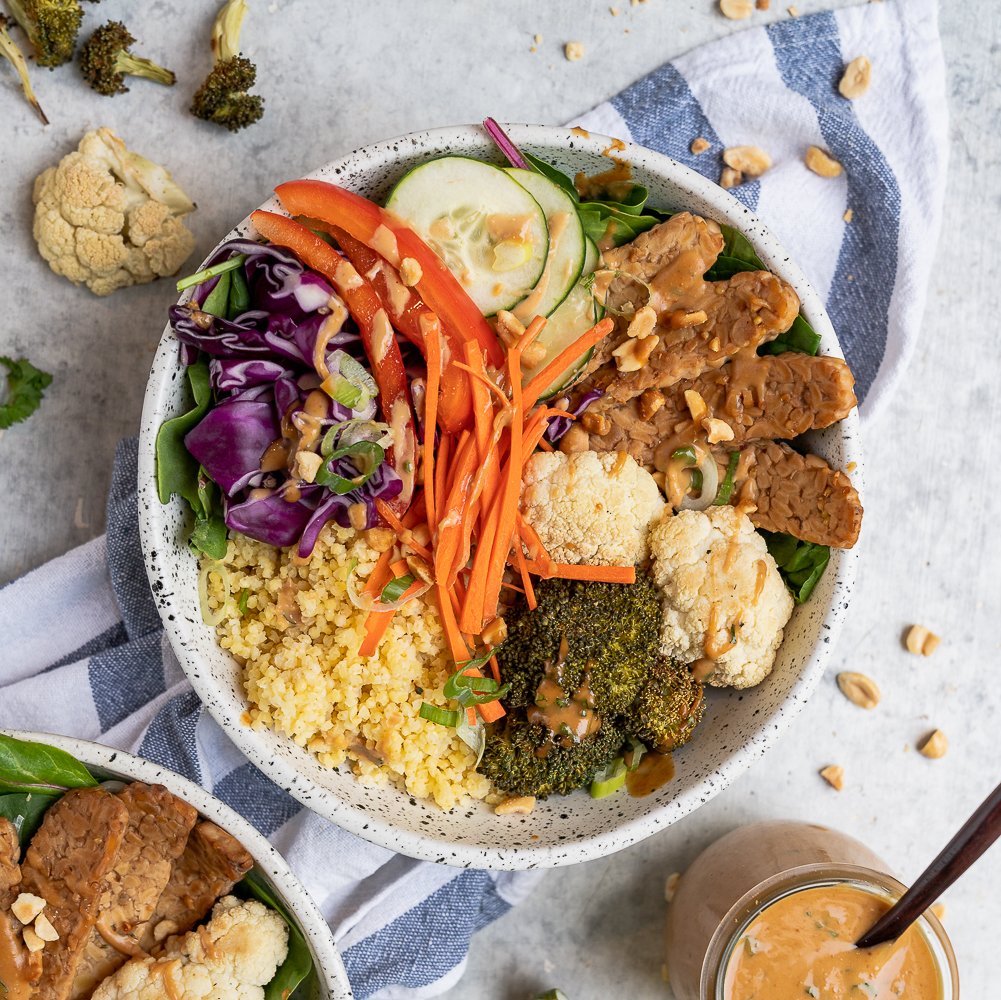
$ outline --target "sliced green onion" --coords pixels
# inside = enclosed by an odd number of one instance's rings
[[[245,616],[248,610],[249,592],[248,588],[243,588],[241,591],[238,603],[238,609],[241,616]]]
[[[451,710],[432,705],[426,702],[422,702],[419,712],[420,717],[434,723],[448,727],[455,728],[460,721],[460,712],[457,710]]]
[[[443,691],[446,697],[457,698],[461,696],[464,689],[470,689],[481,693],[498,690],[498,683],[491,678],[468,676],[466,672],[473,668],[478,669],[487,661],[478,658],[464,663],[450,676],[445,685]]]
[[[231,281],[228,299],[227,317],[232,320],[248,310],[250,306],[250,291],[243,268],[236,268],[229,273]]]
[[[616,757],[604,767],[594,774],[590,787],[590,794],[592,798],[599,799],[614,793],[624,785],[626,779],[627,769],[621,757]]]
[[[671,457],[673,460],[682,461],[687,465],[697,465],[697,458],[694,446],[690,445],[689,446],[681,447],[672,452]]]
[[[363,392],[361,388],[355,385],[338,372],[331,372],[323,384],[323,389],[331,398],[352,410],[359,409],[363,406]]]
[[[349,354],[344,353],[340,360],[339,370],[342,375],[354,384],[360,387],[367,395],[366,402],[378,396],[378,387],[372,375],[362,364]]]
[[[690,475],[690,492],[701,494],[704,480],[703,478],[703,474],[701,469],[692,469]]]
[[[629,772],[635,771],[638,767],[642,758],[647,751],[646,746],[641,742],[633,737],[629,737],[629,741],[630,745],[623,758],[624,762]],[[624,759],[628,756],[628,762]]]
[[[183,291],[187,288],[201,284],[215,276],[223,274],[242,266],[246,260],[246,254],[238,254],[233,257],[189,276],[178,280],[176,284],[177,291]]]
[[[473,752],[476,758],[474,767],[478,767],[485,750],[486,738],[486,729],[484,721],[477,714],[475,723],[470,725],[467,711],[461,711],[456,730],[456,734]]]
[[[201,311],[220,318],[225,318],[227,314],[230,285],[230,273],[224,273],[220,278],[201,306]]]
[[[364,408],[378,395],[378,389],[374,379],[367,369],[353,357],[342,350],[335,350],[328,360],[329,374],[322,387],[331,397],[352,410]]]
[[[380,600],[384,603],[391,603],[401,598],[404,594],[415,581],[415,577],[410,574],[394,578],[385,585],[380,595]]]
[[[723,480],[719,487],[715,500],[713,501],[714,505],[720,506],[728,504],[730,501],[734,486],[734,479],[740,456],[740,451],[730,452],[727,471]]]
[[[354,491],[367,483],[385,460],[385,451],[380,445],[367,441],[360,441],[339,448],[329,454],[317,472],[313,482],[319,485],[326,486],[339,496]],[[330,462],[349,456],[359,471],[359,475],[350,479],[340,476],[329,469]]]

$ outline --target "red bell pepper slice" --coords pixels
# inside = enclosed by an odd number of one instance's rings
[[[410,506],[416,480],[417,438],[407,379],[401,353],[387,314],[373,288],[355,269],[353,265],[313,232],[294,220],[274,213],[259,210],[252,213],[251,219],[260,234],[273,243],[290,248],[306,265],[326,277],[344,301],[358,326],[379,392],[382,413],[393,434],[393,465],[403,482],[403,491],[390,503],[393,510],[404,511]]]

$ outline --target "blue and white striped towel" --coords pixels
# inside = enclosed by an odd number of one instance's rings
[[[582,125],[660,150],[716,178],[719,148],[754,143],[770,151],[776,165],[764,178],[735,190],[735,195],[765,219],[824,296],[871,412],[899,375],[919,328],[941,209],[945,164],[946,114],[934,0],[871,4],[735,34],[663,67],[579,120]],[[533,889],[539,874],[461,871],[407,859],[359,840],[305,810],[242,758],[198,703],[163,635],[143,569],[136,518],[136,443],[120,446],[108,508],[108,533],[0,590],[0,725],[70,734],[134,750],[200,782],[255,823],[284,854],[331,922],[357,997],[414,998],[438,994],[459,980],[471,935]],[[851,105],[835,89],[845,61],[867,54],[874,66],[870,93]],[[847,167],[844,177],[826,181],[803,170],[802,154],[810,143],[824,146]],[[716,153],[693,157],[687,146],[698,134],[712,141]],[[854,220],[841,221],[850,206]]]

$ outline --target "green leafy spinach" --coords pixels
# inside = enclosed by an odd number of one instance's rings
[[[31,364],[26,358],[14,359],[0,355],[0,365],[7,369],[7,397],[0,405],[0,430],[4,430],[19,422],[26,420],[40,405],[45,389],[51,384],[52,376]]]
[[[25,849],[39,826],[46,811],[57,799],[58,794],[25,793],[0,795],[0,817],[9,820],[15,828],[21,848]]]
[[[800,540],[786,533],[774,533],[760,530],[766,541],[769,552],[775,560],[780,573],[790,590],[797,604],[802,604],[809,598],[828,565],[830,554],[829,547]]]
[[[58,794],[72,788],[97,786],[98,782],[83,765],[68,753],[43,744],[23,741],[0,734],[0,792]]]

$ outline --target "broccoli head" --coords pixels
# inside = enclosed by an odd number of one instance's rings
[[[690,739],[704,712],[703,685],[695,678],[686,666],[663,657],[650,671],[647,679],[634,702],[623,716],[622,723],[627,734],[660,751],[668,751],[682,745]]]
[[[253,124],[262,117],[264,109],[262,97],[246,93],[254,84],[256,77],[256,68],[251,61],[242,56],[236,56],[230,59],[217,63],[194,96],[190,112],[196,117],[220,125],[234,132]]]
[[[52,68],[63,64],[72,59],[84,11],[77,0],[7,0],[10,12],[27,36],[34,51],[36,62],[40,65]]]
[[[218,124],[234,132],[253,124],[262,117],[264,109],[263,97],[247,93],[256,82],[256,65],[239,53],[239,38],[247,7],[246,0],[226,0],[214,22],[211,43],[214,59],[214,67],[193,98],[191,113],[200,119]]]
[[[652,581],[640,574],[633,585],[625,585],[553,579],[540,581],[536,588],[537,608],[531,611],[521,599],[506,617],[509,635],[497,653],[504,682],[511,685],[505,704],[512,707],[534,706],[537,692],[549,666],[559,665],[561,687],[568,693],[588,687],[597,713],[602,717],[623,713],[632,704],[657,660],[661,620],[660,596]]]
[[[145,58],[133,55],[128,49],[136,40],[122,22],[111,21],[96,29],[82,48],[80,55],[80,65],[82,73],[87,82],[98,93],[109,96],[129,91],[125,76],[138,76],[166,85],[173,85],[176,79],[175,74]]]
[[[551,794],[565,794],[587,785],[597,770],[607,764],[619,751],[625,737],[613,720],[605,719],[597,733],[569,746],[554,743],[550,731],[542,725],[528,723],[522,713],[511,713],[502,731],[489,734],[479,770],[489,778],[498,789],[514,795],[532,795],[542,799]]]

